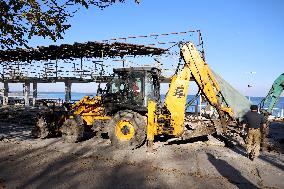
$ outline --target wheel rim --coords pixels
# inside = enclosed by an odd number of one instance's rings
[[[116,125],[115,130],[116,136],[119,140],[124,141],[128,141],[132,139],[135,133],[135,131],[133,126],[130,121],[124,120],[119,121]]]

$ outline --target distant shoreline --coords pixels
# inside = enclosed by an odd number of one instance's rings
[[[44,91],[38,91],[38,94],[60,94],[64,93],[64,91],[60,92],[56,91],[48,91],[50,92]],[[23,92],[21,91],[11,91],[10,90],[9,95],[13,94],[11,95],[15,94],[13,95],[23,96]],[[71,92],[74,94],[90,94],[94,95],[97,93],[93,92]],[[266,96],[251,96],[249,97],[259,98],[263,98]],[[284,96],[280,96],[280,98],[284,98]],[[32,95],[32,91],[31,90],[30,95]],[[160,94],[164,96],[167,94]],[[0,96],[2,95],[1,93]],[[193,95],[195,94],[190,94]],[[247,95],[246,97],[248,97]]]
[[[16,96],[24,96],[23,93],[24,92],[18,91],[13,91],[9,92],[9,97],[11,94],[11,97]],[[38,95],[43,94],[61,94],[65,92],[55,92],[51,91],[53,92],[38,92]],[[89,94],[96,95],[96,93],[88,92],[71,92],[74,94]],[[250,97],[257,98],[264,98],[264,96],[252,96]],[[162,94],[160,95],[164,96],[167,94]],[[30,95],[32,95],[32,91],[31,90]],[[284,98],[284,97],[280,97],[280,98]],[[1,97],[2,95],[2,94],[0,95]],[[193,93],[192,95],[194,95]],[[246,97],[248,97],[247,95]]]

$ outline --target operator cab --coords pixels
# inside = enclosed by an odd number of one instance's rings
[[[160,86],[159,81],[160,71],[158,68],[150,67],[132,67],[128,68],[117,68],[113,70],[114,74],[113,79],[107,85],[106,93],[103,97],[104,101],[107,105],[107,109],[110,109],[111,112],[119,110],[128,109],[133,110],[139,112],[143,112],[147,111],[147,105],[149,100],[159,101],[160,97]]]

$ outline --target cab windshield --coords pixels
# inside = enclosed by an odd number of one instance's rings
[[[121,78],[120,78],[117,76],[116,75],[113,79],[111,86],[111,93],[123,92],[125,91],[127,87],[126,85],[126,81]]]
[[[113,80],[109,83],[108,92],[111,93],[113,98],[120,99],[119,101],[122,103],[127,103],[129,104],[147,107],[148,101],[151,100],[159,101],[159,88],[158,77],[153,76],[150,72],[130,72],[132,73],[126,72],[128,73],[124,73],[116,74],[113,78]]]

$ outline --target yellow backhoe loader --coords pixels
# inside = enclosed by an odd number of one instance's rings
[[[140,67],[122,68],[114,69],[114,77],[106,86],[102,94],[92,98],[87,96],[76,103],[67,111],[55,115],[54,112],[39,115],[38,122],[36,129],[37,136],[43,138],[47,137],[54,133],[61,134],[64,139],[70,142],[75,142],[80,140],[83,136],[85,130],[89,129],[99,133],[105,133],[110,139],[113,145],[119,148],[133,149],[143,145],[146,139],[149,146],[153,145],[154,137],[159,135],[176,137],[180,137],[186,139],[198,136],[210,134],[216,132],[221,133],[226,132],[226,127],[229,121],[234,118],[234,114],[232,110],[226,103],[223,97],[218,84],[208,66],[193,43],[188,42],[180,44],[180,53],[184,62],[183,66],[171,79],[170,85],[163,104],[160,100],[160,69],[152,67]],[[203,96],[211,106],[215,108],[218,113],[218,118],[208,122],[204,122],[196,126],[185,120],[186,113],[185,109],[190,80],[194,80],[198,86]]]

